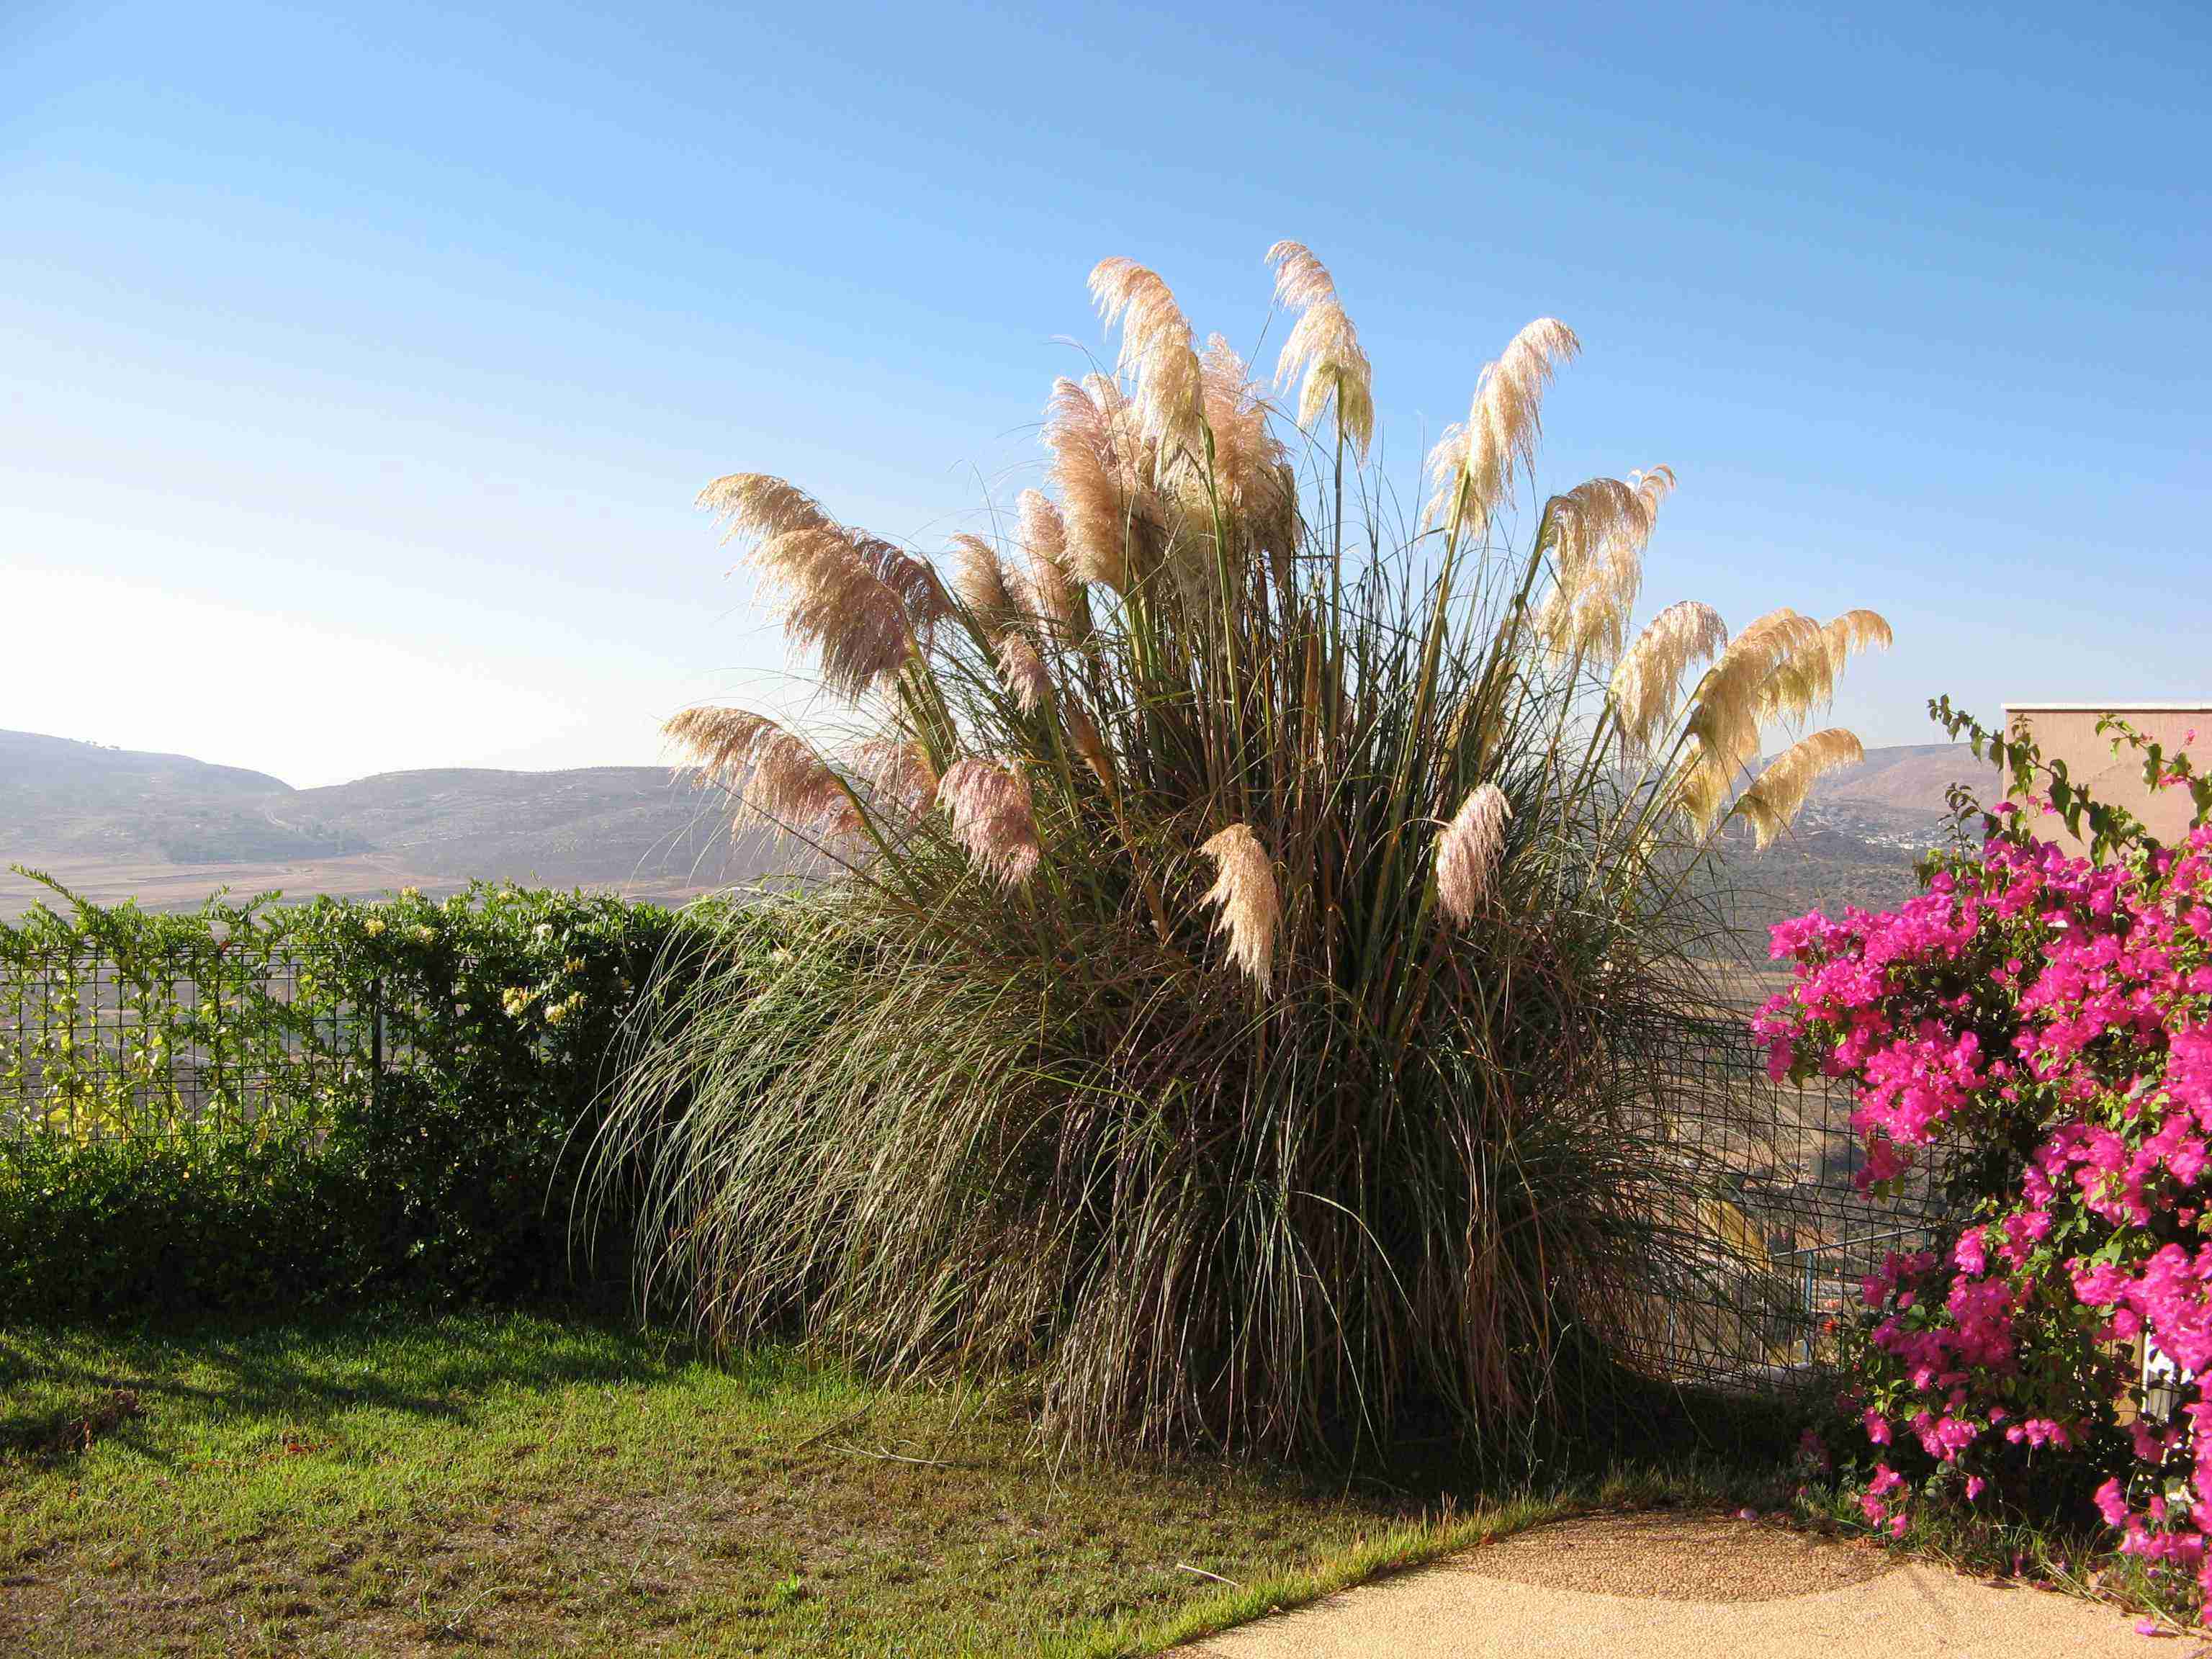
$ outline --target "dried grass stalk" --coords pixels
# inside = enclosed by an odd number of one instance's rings
[[[1760,692],[1763,717],[1771,719],[1801,719],[1832,702],[1835,686],[1850,656],[1869,647],[1887,647],[1893,636],[1887,622],[1870,610],[1856,610],[1839,616],[1827,624],[1794,641],[1771,672]]]
[[[1245,524],[1257,540],[1271,540],[1270,532],[1279,526],[1285,495],[1282,472],[1289,456],[1270,426],[1268,407],[1242,360],[1220,335],[1211,336],[1201,364],[1206,420],[1214,444],[1214,482],[1224,505],[1224,517],[1232,524]],[[1198,486],[1192,506],[1204,506],[1203,477],[1194,469],[1187,471],[1188,486]]]
[[[1012,888],[1028,882],[1042,855],[1028,781],[1019,770],[971,756],[948,767],[939,785],[937,797],[951,817],[953,832],[975,864],[1004,886]]]
[[[1326,267],[1302,244],[1284,240],[1271,246],[1267,260],[1277,268],[1276,293],[1279,303],[1302,313],[1286,340],[1278,362],[1276,385],[1287,385],[1304,371],[1297,419],[1302,428],[1316,431],[1324,413],[1333,410],[1340,431],[1364,462],[1371,442],[1374,419],[1371,367]]]
[[[743,535],[765,538],[805,529],[836,528],[834,522],[812,496],[781,478],[760,473],[732,473],[714,480],[700,491],[696,504],[714,513],[723,523],[725,541]]]
[[[1864,760],[1864,750],[1858,738],[1846,729],[1831,728],[1808,735],[1772,762],[1736,802],[1735,811],[1752,823],[1757,847],[1763,851],[1790,825],[1804,805],[1813,784],[1826,772]]]
[[[1217,879],[1202,901],[1219,908],[1214,931],[1228,936],[1230,957],[1263,990],[1270,985],[1282,915],[1273,861],[1248,824],[1237,823],[1212,836],[1200,850],[1217,864]]]
[[[825,686],[856,701],[921,655],[937,611],[934,575],[888,543],[837,525],[806,492],[768,474],[732,474],[708,485],[698,501],[725,520],[726,538],[749,535],[757,538],[745,562],[781,592],[779,605],[787,635],[793,644],[817,651]]]
[[[1010,622],[1014,608],[1008,592],[1005,574],[997,550],[981,538],[964,532],[951,538],[955,550],[953,591],[988,632],[994,633]]]
[[[1063,702],[1063,721],[1073,744],[1111,798],[1119,793],[1113,763],[1097,723],[1085,706],[1071,698]]]
[[[1676,787],[1678,803],[1692,823],[1709,830],[1724,810],[1737,776],[1758,752],[1760,726],[1775,713],[1776,703],[1769,688],[1778,669],[1797,654],[1821,647],[1821,628],[1818,623],[1784,606],[1759,617],[1736,635],[1696,687],[1686,731],[1694,745],[1681,769]]]
[[[1464,925],[1492,888],[1503,856],[1506,825],[1512,815],[1506,796],[1495,782],[1484,782],[1470,791],[1437,841],[1435,857],[1438,902],[1452,924]]]

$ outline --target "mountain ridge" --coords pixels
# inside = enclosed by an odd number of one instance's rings
[[[383,772],[340,783],[298,788],[271,775],[150,751],[131,751],[30,732],[0,732],[0,863],[40,866],[100,902],[131,896],[155,908],[191,905],[216,888],[366,896],[409,885],[433,893],[453,890],[474,878],[602,889],[671,901],[758,878],[787,865],[765,832],[729,833],[726,802],[658,767],[601,766],[532,772],[488,768],[440,768]],[[1865,761],[1821,780],[1797,833],[1761,860],[1795,895],[1874,896],[1909,878],[1911,853],[1936,835],[1947,783],[1983,772],[1964,744],[1920,744],[1869,750]],[[0,873],[0,915],[18,913],[45,894],[36,884]]]

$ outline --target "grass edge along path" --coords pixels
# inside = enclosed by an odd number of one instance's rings
[[[236,1321],[138,1333],[28,1327],[0,1330],[0,1648],[32,1654],[302,1653],[1039,1654],[1075,1659],[1149,1653],[1591,1504],[1765,1498],[1757,1473],[1705,1457],[1516,1493],[1301,1476],[1225,1463],[1057,1464],[1038,1448],[1018,1401],[952,1389],[872,1390],[772,1352],[714,1368],[662,1339],[562,1316],[413,1314],[390,1309],[259,1326]]]

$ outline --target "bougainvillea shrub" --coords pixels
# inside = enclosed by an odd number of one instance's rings
[[[1774,929],[1773,951],[1794,975],[1757,1019],[1776,1077],[1847,1079],[1855,1089],[1853,1127],[1866,1146],[1862,1183],[1879,1192],[1941,1148],[1956,1221],[1941,1249],[1896,1255],[1868,1280],[1848,1401],[1864,1439],[1860,1509],[1876,1528],[1901,1537],[1924,1505],[2000,1516],[2093,1505],[2160,1588],[2197,1607],[2212,1582],[2212,840],[2207,781],[2114,720],[2107,728],[2142,757],[2147,784],[2193,793],[2197,826],[2177,845],[2159,844],[2122,810],[2094,801],[2029,744],[1992,736],[1939,704],[1937,714],[2011,773],[2014,797],[1979,817],[1980,842],[1930,859],[1923,894],[1888,912],[1803,916]],[[2145,1400],[2135,1364],[2138,1337],[2180,1369],[2178,1401]],[[2041,837],[2060,821],[2091,849],[2081,857]]]

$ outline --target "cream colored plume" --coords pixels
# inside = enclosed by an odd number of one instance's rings
[[[793,643],[816,650],[824,685],[855,702],[919,656],[920,644],[907,609],[896,592],[875,574],[848,549],[841,556],[826,550],[788,581],[781,609],[784,632]]]
[[[1051,681],[1040,655],[1029,636],[1017,628],[1008,628],[999,638],[996,654],[1001,677],[1024,714],[1035,714],[1051,700]]]
[[[1471,790],[1437,841],[1435,857],[1438,900],[1447,917],[1455,925],[1464,925],[1472,916],[1480,899],[1491,890],[1504,851],[1506,824],[1512,816],[1506,797],[1494,782],[1484,782]]]
[[[1577,355],[1580,343],[1571,330],[1556,319],[1542,318],[1528,324],[1509,344],[1504,353],[1482,370],[1466,424],[1449,427],[1430,454],[1428,465],[1436,486],[1428,509],[1431,520],[1446,518],[1463,483],[1468,495],[1462,517],[1469,524],[1484,526],[1512,490],[1516,469],[1531,467],[1540,435],[1540,401],[1559,365]]]
[[[1675,710],[1682,675],[1692,663],[1708,660],[1726,647],[1728,635],[1723,618],[1710,606],[1692,599],[1668,605],[1650,621],[1620,659],[1611,678],[1610,689],[1625,746],[1632,753],[1642,753]]]
[[[743,534],[764,538],[804,529],[836,528],[834,522],[811,495],[784,480],[768,474],[735,473],[715,479],[700,492],[696,504],[712,512],[724,522],[726,540]]]
[[[1201,362],[1206,422],[1214,441],[1214,480],[1234,518],[1264,522],[1279,516],[1282,488],[1281,471],[1288,454],[1272,430],[1265,400],[1248,374],[1246,365],[1220,335],[1211,336]]]
[[[700,706],[680,712],[664,725],[663,733],[688,755],[696,769],[738,794],[743,811],[787,830],[842,832],[859,829],[860,819],[849,793],[833,769],[803,740],[764,717],[738,709]]]
[[[1851,656],[1869,647],[1886,648],[1893,641],[1889,623],[1875,611],[1862,609],[1845,612],[1791,647],[1771,673],[1761,689],[1762,714],[1768,719],[1798,720],[1832,702],[1836,684]]]
[[[1269,986],[1281,921],[1280,905],[1273,861],[1248,824],[1236,823],[1210,838],[1200,850],[1217,864],[1217,879],[1202,901],[1218,908],[1215,931],[1228,937],[1230,958],[1263,989]]]
[[[910,820],[919,817],[934,804],[938,786],[937,775],[922,745],[910,738],[873,738],[860,744],[852,758],[851,771],[867,786],[872,805],[895,805],[900,816]]]
[[[1006,887],[1021,886],[1034,872],[1041,856],[1041,845],[1034,817],[1030,787],[1022,772],[981,758],[967,757],[948,767],[938,786],[937,799],[949,814],[953,832],[975,864]]]
[[[1316,432],[1323,414],[1333,410],[1340,430],[1364,461],[1372,439],[1373,416],[1370,365],[1326,267],[1303,244],[1287,240],[1276,242],[1267,257],[1276,268],[1276,293],[1279,303],[1301,313],[1285,342],[1277,366],[1276,385],[1287,385],[1304,371],[1298,416],[1300,427]]]
[[[932,565],[879,538],[862,533],[851,536],[851,544],[864,566],[901,599],[925,645],[933,627],[951,613],[950,596]]]
[[[1640,589],[1644,550],[1655,526],[1659,506],[1676,482],[1671,468],[1661,466],[1632,474],[1630,482],[1604,477],[1589,480],[1548,503],[1546,532],[1555,565],[1555,581],[1539,615],[1538,629],[1555,653],[1612,659],[1619,656],[1626,643],[1626,623]]]
[[[963,605],[973,612],[987,630],[994,632],[1010,621],[1013,608],[1006,586],[1004,571],[998,551],[979,536],[963,532],[951,538],[956,550],[953,586]]]
[[[1686,732],[1695,744],[1677,781],[1677,801],[1686,815],[1702,828],[1711,828],[1725,807],[1737,775],[1758,753],[1759,728],[1772,709],[1767,689],[1777,670],[1799,653],[1819,646],[1823,634],[1819,623],[1785,607],[1763,616],[1738,633],[1696,686]]]
[[[1056,381],[1043,425],[1043,441],[1054,453],[1053,476],[1065,516],[1068,569],[1078,579],[1126,593],[1143,566],[1132,561],[1149,550],[1159,520],[1157,501],[1150,487],[1147,448],[1117,387],[1103,377],[1091,376],[1084,385],[1063,378]]]
[[[1070,569],[1066,524],[1058,507],[1039,490],[1024,489],[1018,499],[1018,534],[1027,558],[1027,609],[1038,625],[1062,644],[1079,645],[1090,637],[1093,627],[1086,595]]]
[[[1802,808],[1814,781],[1826,772],[1864,760],[1863,746],[1854,733],[1841,728],[1831,728],[1808,735],[1775,760],[1737,800],[1734,810],[1752,823],[1758,848],[1764,849],[1785,830]]]
[[[823,684],[854,701],[916,658],[934,612],[934,576],[887,543],[837,525],[805,491],[766,474],[733,474],[716,481],[702,492],[698,501],[724,520],[727,538],[749,535],[757,539],[745,561],[780,592],[778,605],[787,635],[793,644],[818,652]]]
[[[1102,260],[1091,271],[1089,287],[1106,326],[1120,325],[1123,336],[1117,368],[1133,380],[1145,430],[1170,457],[1180,451],[1200,453],[1203,418],[1201,374],[1190,325],[1166,283],[1154,271],[1123,257]]]

